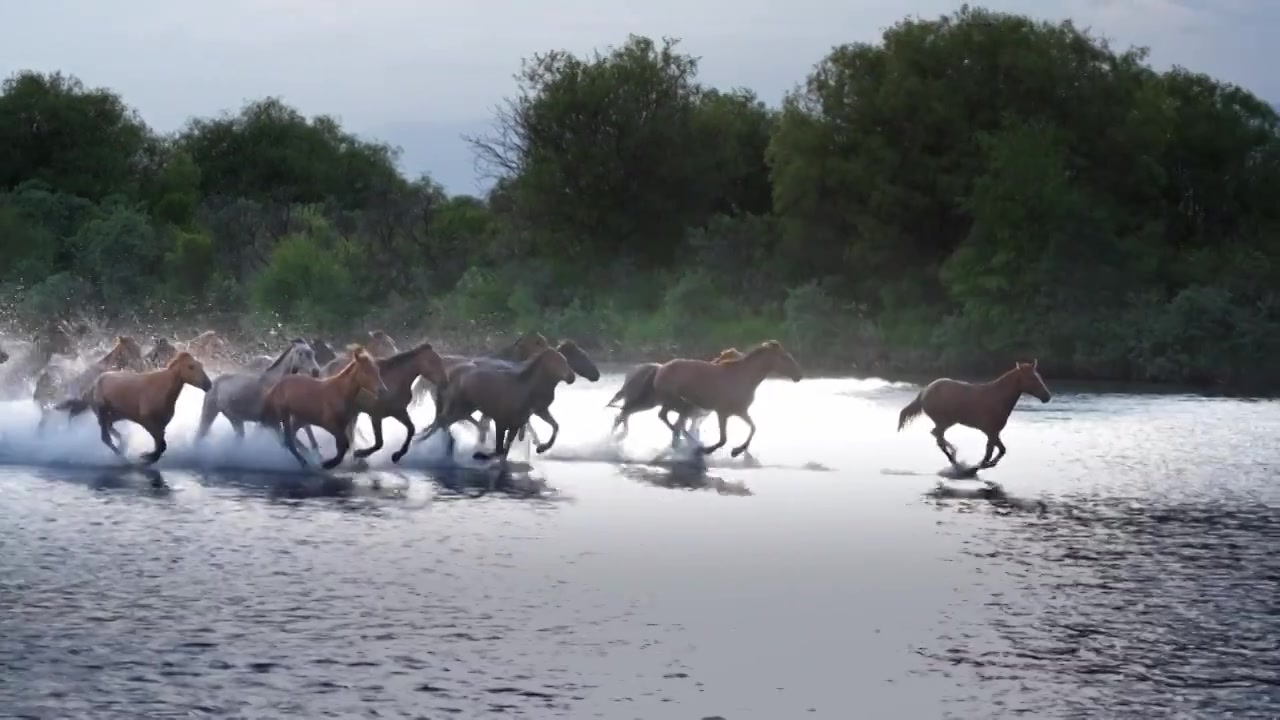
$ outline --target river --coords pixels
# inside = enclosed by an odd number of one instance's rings
[[[1159,395],[1071,393],[1061,387],[1048,405],[1024,397],[1003,436],[1009,455],[983,477],[1001,483],[1009,499],[941,497],[932,492],[944,463],[922,419],[898,434],[895,420],[915,388],[872,379],[769,380],[757,393],[754,461],[714,455],[704,472],[650,463],[668,438],[653,413],[636,416],[621,448],[605,441],[612,415],[603,408],[622,378],[561,388],[554,410],[563,427],[557,447],[511,475],[442,465],[442,438],[418,446],[396,467],[382,450],[359,472],[346,465],[328,477],[292,474],[294,462],[271,437],[253,433],[240,445],[222,420],[204,446],[191,444],[201,393],[184,389],[157,487],[139,473],[116,469],[89,416],[34,436],[36,410],[24,401],[0,404],[0,715],[7,717],[401,717],[744,718],[1280,717],[1280,405],[1274,402]],[[970,462],[984,449],[981,434],[960,428],[949,435]],[[134,456],[151,447],[142,430],[122,425]],[[387,442],[398,443],[403,431],[388,421]],[[731,420],[731,446],[747,429]]]

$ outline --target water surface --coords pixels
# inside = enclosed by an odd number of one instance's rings
[[[1049,406],[1024,398],[1005,432],[1006,459],[983,477],[1000,482],[1009,500],[931,496],[944,462],[923,420],[896,434],[897,413],[915,389],[872,380],[767,381],[758,394],[754,462],[718,454],[704,471],[652,464],[668,437],[652,413],[633,417],[632,434],[619,449],[605,440],[612,415],[602,408],[622,379],[611,375],[561,390],[554,410],[563,427],[556,448],[510,476],[442,464],[440,443],[417,446],[397,468],[384,449],[362,471],[346,466],[329,478],[296,475],[292,458],[269,437],[252,435],[238,446],[224,422],[202,448],[191,445],[200,392],[185,390],[156,489],[144,475],[117,469],[87,416],[37,439],[34,408],[17,401],[0,409],[0,707],[17,716],[129,718],[169,713],[195,717],[473,717],[480,716],[649,718],[960,717],[1277,717],[1280,713],[1280,491],[1276,478],[1280,410],[1275,403],[1174,396],[1059,394]],[[963,428],[950,435],[970,461],[981,456],[982,437]],[[151,449],[145,434],[130,428],[130,453]],[[387,444],[395,448],[403,432],[388,421]],[[745,425],[732,421],[731,446],[745,436]],[[414,412],[425,425],[430,405]]]

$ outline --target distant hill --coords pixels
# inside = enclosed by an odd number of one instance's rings
[[[478,120],[473,122],[453,123],[441,123],[426,121],[404,121],[380,125],[362,130],[360,134],[368,139],[384,141],[402,147],[401,168],[407,177],[414,178],[426,172],[452,194],[482,195],[489,183],[485,182],[478,188],[473,155],[468,144],[462,139],[462,135],[482,134],[489,129],[489,120]]]

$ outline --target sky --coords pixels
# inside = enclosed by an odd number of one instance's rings
[[[749,86],[768,102],[778,102],[835,44],[876,41],[884,29],[908,15],[930,18],[959,9],[961,3],[938,0],[279,0],[42,0],[30,3],[6,2],[0,17],[0,70],[6,76],[22,68],[77,75],[87,85],[113,88],[157,131],[178,130],[188,118],[238,110],[246,101],[275,94],[307,115],[324,113],[338,117],[347,129],[403,147],[402,168],[410,177],[426,172],[454,193],[478,193],[483,188],[462,135],[486,130],[494,107],[513,91],[521,59],[553,48],[583,53],[623,43],[628,33],[681,38],[681,50],[700,57],[700,79],[715,86]],[[1280,62],[1280,2],[1265,0],[994,0],[972,4],[1056,21],[1067,18],[1110,39],[1114,47],[1149,46],[1151,62],[1161,69],[1177,64],[1242,85],[1270,101],[1280,101],[1280,77],[1271,70]]]

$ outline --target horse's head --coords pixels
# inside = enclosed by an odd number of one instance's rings
[[[301,339],[293,339],[286,360],[286,374],[300,374],[318,378],[322,373],[314,351],[310,345]]]
[[[354,345],[348,348],[352,358],[349,366],[351,373],[351,380],[362,394],[369,394],[375,400],[383,393],[388,392],[374,359],[362,346]]]
[[[144,370],[144,362],[143,353],[140,346],[135,339],[127,335],[119,335],[116,339],[116,343],[104,358],[104,363],[107,367],[117,370],[131,370],[139,373]]]
[[[524,333],[517,339],[513,345],[513,349],[517,358],[522,359],[532,358],[544,350],[551,348],[550,344],[546,337],[539,332],[534,331]]]
[[[177,353],[176,349],[165,337],[152,337],[153,348],[144,356],[147,364],[153,367],[164,367]]]
[[[715,364],[719,364],[729,360],[740,360],[746,355],[732,346],[723,350],[710,361]]]
[[[588,355],[573,340],[564,340],[555,349],[565,357],[571,369],[577,374],[592,382],[598,381],[600,377],[600,371]]]
[[[443,360],[430,343],[422,342],[413,349],[413,360],[416,371],[429,382],[434,385],[441,385],[447,383],[448,378]]]
[[[212,385],[211,381],[204,369],[203,365],[190,353],[186,351],[180,351],[169,362],[165,368],[169,371],[175,373],[182,382],[205,391],[209,391]]]
[[[567,384],[574,384],[576,377],[566,357],[554,348],[545,348],[537,357],[536,362],[539,372]]]
[[[777,340],[770,340],[761,344],[761,349],[768,354],[770,371],[791,379],[795,382],[799,382],[803,376],[801,369],[797,362]]]
[[[1043,403],[1048,403],[1051,398],[1051,394],[1037,370],[1038,360],[1034,359],[1029,363],[1017,362],[1015,368],[1018,374],[1020,393],[1028,394],[1038,399]]]
[[[313,338],[309,344],[314,352],[317,363],[323,366],[336,358],[336,354],[332,348],[322,339],[318,338]]]
[[[375,358],[381,358],[388,357],[397,353],[398,349],[391,337],[381,330],[373,330],[368,333],[370,339],[365,351]]]

